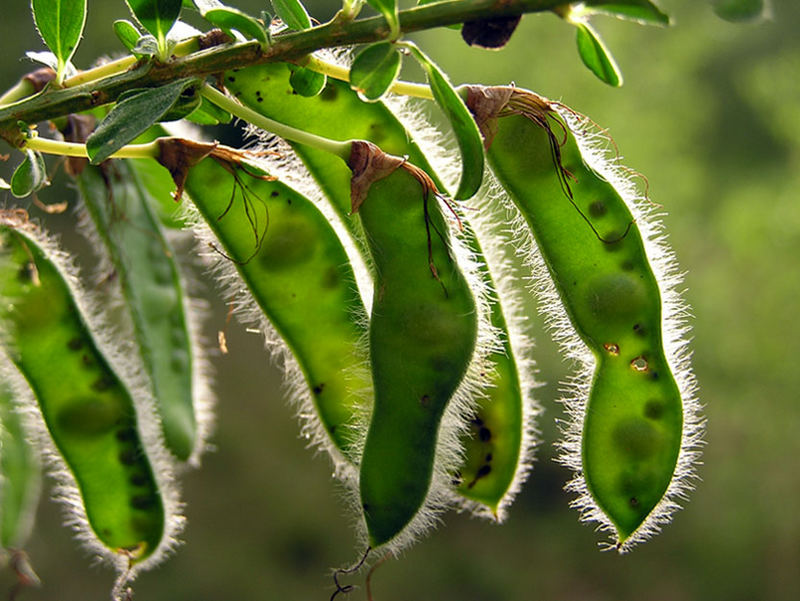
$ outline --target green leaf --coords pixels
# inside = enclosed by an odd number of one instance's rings
[[[43,158],[39,152],[30,150],[26,150],[24,159],[14,172],[11,179],[10,188],[12,195],[18,198],[22,198],[26,197],[42,188],[47,181],[46,167]]]
[[[297,30],[303,30],[311,27],[311,22],[309,16],[302,3],[298,0],[271,0],[273,8],[277,15],[290,29]]]
[[[214,125],[231,123],[232,115],[204,98],[201,98],[200,104],[196,109],[186,116],[186,119],[200,125]]]
[[[583,14],[601,14],[634,21],[642,24],[663,25],[669,25],[671,18],[650,0],[585,0],[580,11]]]
[[[367,3],[384,16],[390,28],[391,34],[390,38],[394,39],[399,36],[399,20],[397,4],[396,0],[367,0]]]
[[[325,86],[327,80],[327,76],[304,67],[289,65],[292,72],[290,76],[290,83],[295,92],[304,97],[312,97],[318,95]]]
[[[608,84],[615,87],[622,85],[622,76],[616,63],[597,33],[588,23],[572,22],[576,26],[578,51],[583,62],[599,79]]]
[[[766,11],[766,5],[764,0],[711,0],[713,10],[720,18],[734,22],[751,21],[763,17]]]
[[[366,101],[377,101],[385,94],[397,77],[401,66],[401,57],[397,48],[393,43],[381,42],[366,47],[357,54],[350,69],[350,82],[351,88],[357,91]]]
[[[57,58],[57,82],[63,81],[64,69],[74,53],[82,34],[86,20],[87,0],[32,0],[31,4],[37,29],[44,42]]]
[[[160,58],[166,59],[167,35],[180,14],[182,0],[125,0],[131,11],[142,26],[157,39]]]
[[[406,41],[403,46],[407,48],[425,70],[435,99],[446,115],[454,132],[460,151],[462,163],[462,171],[457,191],[453,197],[458,200],[463,200],[472,197],[481,185],[484,168],[484,149],[482,139],[476,123],[463,101],[439,67],[415,45]]]
[[[209,9],[203,13],[203,17],[213,25],[221,29],[233,37],[235,37],[229,31],[234,30],[239,31],[245,38],[255,40],[266,46],[269,40],[264,26],[255,18],[235,8],[222,7]]]
[[[185,90],[198,82],[194,79],[187,78],[179,80],[158,88],[148,89],[126,98],[117,104],[98,126],[95,131],[87,140],[87,153],[92,164],[99,164],[161,119],[178,101]]]
[[[113,29],[118,38],[127,49],[131,51],[135,48],[141,36],[139,31],[130,21],[124,20],[116,20],[113,24]]]

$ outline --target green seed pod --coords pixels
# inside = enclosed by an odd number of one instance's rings
[[[106,249],[111,265],[101,265],[101,274],[113,270],[121,292],[121,304],[129,316],[144,369],[152,385],[152,392],[160,418],[166,447],[178,460],[196,465],[206,444],[210,427],[211,405],[209,389],[203,370],[207,363],[194,339],[191,319],[197,319],[198,302],[191,303],[184,291],[184,285],[175,260],[175,253],[150,210],[150,202],[136,172],[124,161],[112,161],[97,167],[87,166],[77,178],[78,188],[94,227],[88,233],[90,238],[98,236],[102,243],[94,245]]]
[[[31,401],[31,392],[5,355],[0,352],[0,427],[0,548],[5,549],[21,549],[26,543],[33,526],[41,485],[41,468],[38,456],[31,444],[30,436],[26,427],[25,416],[20,414],[27,402]]]
[[[472,359],[477,333],[477,310],[470,287],[454,259],[444,219],[435,197],[435,186],[428,176],[402,159],[385,155],[374,144],[354,141],[350,164],[353,174],[353,201],[367,236],[376,274],[374,299],[370,323],[370,355],[375,394],[374,407],[360,465],[360,496],[371,549],[391,542],[399,536],[395,545],[403,545],[403,539],[428,526],[425,508],[429,504],[441,420]]]
[[[555,309],[555,322],[569,355],[584,362],[584,376],[568,406],[573,419],[564,447],[564,462],[579,473],[568,488],[581,495],[575,503],[586,517],[616,532],[615,546],[622,552],[659,529],[676,508],[675,498],[685,494],[696,456],[701,427],[694,396],[694,381],[688,367],[681,327],[673,325],[681,309],[673,288],[671,257],[638,205],[625,203],[633,194],[619,167],[601,161],[598,152],[587,145],[589,121],[534,94],[516,88],[467,88],[468,102],[484,134],[493,171],[529,225],[541,256],[552,278],[554,290],[544,296],[561,298],[564,314]],[[563,331],[569,322],[581,341]]]
[[[252,164],[244,163],[229,149],[215,147],[210,156],[189,169],[184,188],[201,216],[195,216],[197,233],[213,251],[211,255],[222,281],[245,282],[247,293],[236,283],[235,303],[248,321],[255,320],[266,334],[268,347],[283,353],[290,392],[304,421],[303,435],[330,451],[341,477],[354,475],[353,464],[357,463],[357,448],[371,391],[366,343],[366,314],[359,295],[350,261],[336,233],[321,212],[303,195]],[[230,274],[233,267],[239,275]]]
[[[80,289],[63,253],[20,212],[4,211],[0,216],[0,319],[5,333],[3,341],[11,359],[29,383],[37,399],[36,416],[42,440],[51,440],[45,452],[60,488],[54,496],[64,501],[69,523],[82,541],[100,558],[116,566],[120,573],[119,587],[141,570],[157,563],[176,544],[175,536],[184,522],[177,512],[179,504],[173,482],[173,468],[160,439],[160,431],[152,402],[129,362],[119,355],[109,355],[107,336],[111,330],[102,324],[90,325],[86,316],[103,315]]]
[[[473,284],[479,304],[489,306],[481,310],[482,321],[490,320],[492,327],[482,326],[477,351],[470,379],[487,391],[474,396],[474,422],[489,423],[494,434],[491,441],[480,440],[481,429],[464,432],[465,457],[456,477],[461,482],[454,500],[474,513],[500,520],[524,480],[531,462],[535,435],[533,419],[538,410],[532,396],[534,366],[529,352],[531,344],[521,332],[524,316],[519,314],[520,292],[502,281],[516,281],[506,258],[501,256],[507,243],[505,211],[499,209],[488,189],[470,201],[470,211],[459,211],[460,220],[473,224],[475,235],[465,235],[465,242],[477,266]],[[369,140],[391,154],[404,156],[431,175],[438,187],[441,180],[435,174],[457,175],[458,166],[453,164],[453,157],[433,143],[442,136],[419,117],[420,111],[403,106],[399,100],[388,98],[381,102],[363,103],[347,83],[330,80],[321,94],[313,98],[292,97],[292,103],[285,100],[291,89],[288,69],[283,64],[267,64],[227,73],[224,79],[229,90],[244,104],[266,116],[322,136]],[[360,222],[349,217],[350,203],[349,170],[336,157],[303,145],[292,146],[327,197],[361,253],[369,257]],[[360,286],[367,307],[371,306],[371,291]],[[503,293],[489,299],[487,291],[501,288]],[[436,169],[431,168],[429,159],[435,163]]]

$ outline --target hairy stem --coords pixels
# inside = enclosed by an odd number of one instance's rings
[[[88,158],[85,144],[59,141],[36,136],[25,139],[21,148],[37,151],[48,154],[72,157]],[[160,153],[160,148],[156,141],[148,143],[123,146],[109,158],[157,158]]]
[[[306,59],[296,62],[300,65],[317,72],[322,73],[332,78],[347,82],[350,80],[349,69],[340,65],[326,61],[310,54]],[[389,92],[396,94],[415,97],[430,100],[435,99],[429,85],[397,80],[389,87]]]
[[[264,130],[277,135],[286,140],[319,149],[333,154],[348,162],[350,155],[351,143],[333,140],[309,133],[268,118],[238,103],[206,83],[201,90],[201,95],[211,102],[235,116],[248,122]]]

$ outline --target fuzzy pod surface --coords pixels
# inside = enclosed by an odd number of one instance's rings
[[[458,482],[455,501],[480,514],[502,520],[504,507],[509,504],[528,470],[532,453],[534,403],[530,397],[531,377],[533,366],[518,355],[521,346],[527,351],[528,343],[512,349],[511,338],[520,338],[513,330],[499,299],[493,297],[488,301],[491,324],[501,339],[490,344],[493,348],[484,359],[484,365],[478,369],[485,393],[475,395],[474,414],[467,432],[461,438],[466,454],[454,477]],[[262,114],[319,135],[344,139],[364,139],[380,146],[383,151],[408,158],[410,162],[426,171],[440,187],[441,183],[426,154],[440,150],[416,142],[416,137],[433,138],[439,135],[418,118],[408,125],[397,116],[398,108],[384,102],[364,103],[347,83],[329,79],[327,85],[318,96],[307,98],[292,95],[292,103],[285,100],[292,92],[289,69],[283,64],[266,64],[227,73],[224,79],[225,86],[244,104]],[[293,148],[326,195],[364,254],[369,254],[360,222],[351,218],[350,171],[334,156],[296,143]],[[502,266],[495,264],[491,273],[477,236],[468,235],[465,242],[478,265],[478,275],[483,281],[480,288],[495,289],[492,279],[503,276]],[[469,211],[464,211],[461,219],[470,219]]]
[[[142,390],[133,388],[128,374],[120,370],[120,357],[109,360],[107,340],[99,344],[98,334],[87,320],[86,297],[78,290],[64,256],[38,228],[16,215],[3,214],[0,224],[0,298],[4,299],[0,311],[5,349],[34,392],[43,429],[52,442],[52,452],[48,453],[67,505],[69,521],[77,527],[78,536],[101,557],[113,563],[130,578],[137,569],[153,563],[175,544],[173,537],[183,521],[177,515],[176,493],[171,487],[172,474],[158,436],[151,431],[157,426],[146,401],[138,397]]]
[[[113,271],[120,286],[124,307],[130,316],[145,370],[151,383],[167,449],[181,462],[193,461],[205,445],[203,424],[199,424],[195,356],[198,351],[193,347],[189,323],[187,298],[175,258],[175,253],[162,231],[150,208],[151,203],[136,171],[125,160],[107,162],[98,167],[88,166],[77,177],[78,189],[98,235],[107,251]]]
[[[561,115],[549,102],[532,93],[512,88],[467,88],[468,103],[483,131],[492,170],[526,219],[572,327],[594,357],[595,363],[587,398],[580,402],[580,461],[579,492],[583,483],[591,498],[579,500],[588,515],[615,529],[618,549],[647,535],[674,509],[674,496],[682,493],[685,462],[691,458],[696,419],[686,376],[676,380],[674,362],[665,353],[662,292],[651,265],[637,221],[618,188],[588,165],[569,119],[575,115],[567,110]]]
[[[368,360],[366,346],[366,314],[357,289],[354,273],[345,251],[334,230],[313,203],[300,193],[255,166],[230,163],[209,157],[189,169],[185,190],[219,243],[214,250],[224,263],[234,266],[260,310],[284,342],[298,364],[311,396],[312,403],[331,445],[352,462],[357,462],[354,445],[358,441],[357,423],[371,385],[366,367]]]
[[[370,322],[370,356],[375,395],[374,405],[360,466],[360,496],[371,548],[391,542],[412,520],[425,502],[432,480],[440,422],[471,361],[477,334],[477,311],[472,291],[453,257],[446,224],[435,197],[435,186],[424,172],[397,158],[395,170],[371,183],[357,212],[366,234],[376,274],[375,295]],[[386,157],[372,144],[354,143],[350,164],[356,180],[369,165]]]

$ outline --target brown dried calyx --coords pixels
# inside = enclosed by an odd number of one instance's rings
[[[209,143],[174,137],[157,139],[160,151],[157,161],[169,171],[176,186],[173,197],[177,202],[181,199],[189,169],[207,157],[213,158],[224,165],[240,165],[253,157],[252,154],[213,142]]]
[[[399,157],[386,153],[373,143],[366,141],[352,141],[350,157],[347,163],[352,172],[351,185],[351,214],[357,213],[368,194],[370,186],[375,182],[388,176],[399,168],[404,169],[418,180],[426,197],[430,192],[438,196],[438,191],[433,181],[427,173],[418,167],[408,162],[406,158]]]
[[[484,140],[484,147],[489,148],[497,131],[497,117],[509,114],[521,114],[538,121],[546,114],[552,111],[551,102],[545,98],[530,91],[519,89],[513,86],[488,86],[473,85],[464,87],[467,92],[466,105],[472,113]]]

